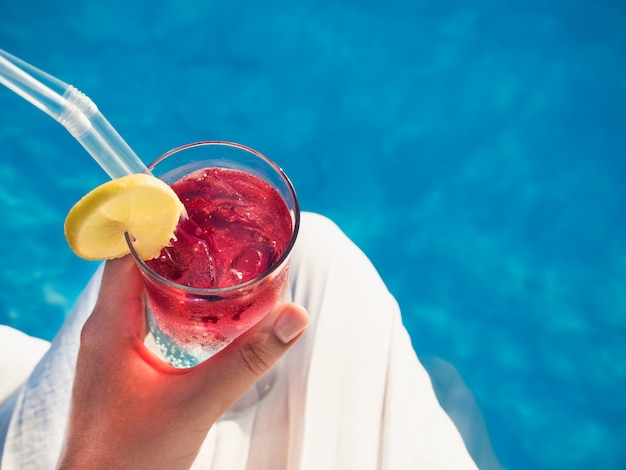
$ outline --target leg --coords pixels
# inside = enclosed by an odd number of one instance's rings
[[[415,355],[408,334],[402,324],[398,306],[369,260],[330,220],[315,214],[302,214],[302,229],[292,260],[292,296],[294,301],[305,306],[311,315],[311,325],[305,336],[286,357],[281,377],[287,377],[286,398],[288,405],[289,433],[282,442],[289,442],[288,469],[345,468],[378,469],[415,468],[425,463],[430,468],[476,469],[457,430],[436,399],[429,377]]]

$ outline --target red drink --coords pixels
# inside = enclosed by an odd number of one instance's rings
[[[238,170],[219,168],[207,168],[192,173],[171,185],[187,209],[189,219],[180,224],[176,234],[177,240],[169,247],[163,250],[159,258],[146,262],[154,271],[169,280],[187,286],[199,288],[225,288],[242,284],[259,276],[272,267],[280,258],[290,243],[292,235],[292,219],[286,204],[276,190],[260,178]]]
[[[277,190],[277,183],[270,178],[272,184],[250,172],[221,166],[201,166],[197,163],[165,178],[187,208],[188,220],[181,220],[171,246],[163,249],[159,257],[138,264],[142,270],[148,302],[148,317],[151,330],[160,351],[169,362],[177,367],[189,367],[205,360],[259,321],[284,295],[287,284],[289,252],[295,240],[299,215],[294,192],[291,205],[284,189]],[[285,179],[287,188],[293,189],[280,170],[271,168]]]

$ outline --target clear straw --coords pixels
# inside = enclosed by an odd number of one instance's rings
[[[150,173],[145,165],[105,118],[91,99],[74,87],[44,72],[0,49],[0,83],[8,88],[53,118],[66,128],[79,142],[112,179],[134,173]]]

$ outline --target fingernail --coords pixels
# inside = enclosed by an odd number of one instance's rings
[[[308,317],[302,310],[290,306],[285,308],[275,321],[273,326],[273,330],[275,334],[282,343],[287,344],[293,340],[297,336],[305,329],[309,322]]]

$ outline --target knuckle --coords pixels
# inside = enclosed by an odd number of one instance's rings
[[[102,328],[102,323],[99,319],[99,310],[102,308],[97,304],[91,314],[87,319],[81,329],[79,337],[79,347],[81,351],[87,351],[91,352],[99,350],[103,343],[103,337],[107,334],[107,330]]]
[[[97,329],[90,317],[83,326],[80,333],[80,345],[81,349],[92,349],[97,342]]]
[[[257,344],[250,343],[241,349],[241,358],[247,369],[255,375],[260,377],[266,373],[271,368],[271,358],[269,352],[263,347]]]

